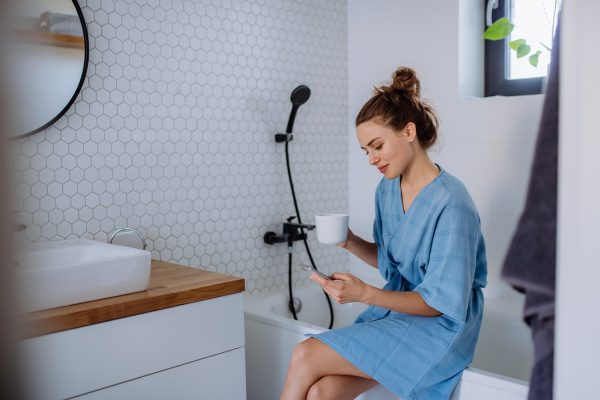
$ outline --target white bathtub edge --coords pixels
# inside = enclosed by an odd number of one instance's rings
[[[529,384],[528,382],[476,368],[469,367],[464,370],[461,380],[480,384],[507,392],[516,395],[527,396],[529,389]]]
[[[299,321],[294,321],[276,314],[264,311],[260,313],[249,308],[244,309],[245,317],[268,325],[289,331],[302,334],[317,333],[325,332],[327,329],[323,328],[319,329],[314,325]],[[263,315],[268,313],[268,316]]]

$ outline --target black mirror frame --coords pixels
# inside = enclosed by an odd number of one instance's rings
[[[86,77],[89,60],[89,41],[86,23],[81,9],[77,1],[78,0],[72,0],[75,7],[82,26],[82,30],[84,39],[85,50],[84,59],[84,64],[80,81],[71,99],[65,107],[50,121],[37,129],[21,135],[11,137],[12,140],[20,140],[31,136],[46,129],[52,125],[62,117],[68,111],[75,101],[80,92]]]

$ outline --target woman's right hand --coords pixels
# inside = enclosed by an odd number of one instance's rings
[[[348,230],[346,241],[335,245],[339,246],[343,248],[346,248],[350,242],[351,242],[354,237],[353,232],[352,232],[349,227]]]

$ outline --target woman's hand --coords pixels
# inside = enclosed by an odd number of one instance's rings
[[[345,249],[353,238],[353,232],[352,232],[349,227],[348,230],[346,241],[343,243],[336,244],[336,245],[341,247]]]
[[[354,302],[364,302],[371,287],[353,275],[346,273],[335,273],[329,277],[337,281],[329,281],[313,273],[309,278],[310,279],[318,283],[323,289],[327,293],[339,304],[342,304]]]

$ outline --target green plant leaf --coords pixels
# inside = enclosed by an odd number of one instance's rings
[[[525,56],[530,53],[531,48],[529,45],[523,44],[517,49],[517,58],[521,58]]]
[[[529,60],[530,64],[536,68],[537,68],[538,63],[539,59],[539,55],[543,52],[539,51],[537,51],[537,52],[529,57]]]
[[[514,25],[510,23],[509,18],[503,17],[494,22],[491,26],[487,28],[483,36],[484,39],[493,40],[499,40],[503,39],[511,33],[514,28]]]
[[[518,49],[521,45],[526,44],[526,40],[524,39],[517,39],[519,40],[512,41],[507,44],[514,50],[517,51]]]

